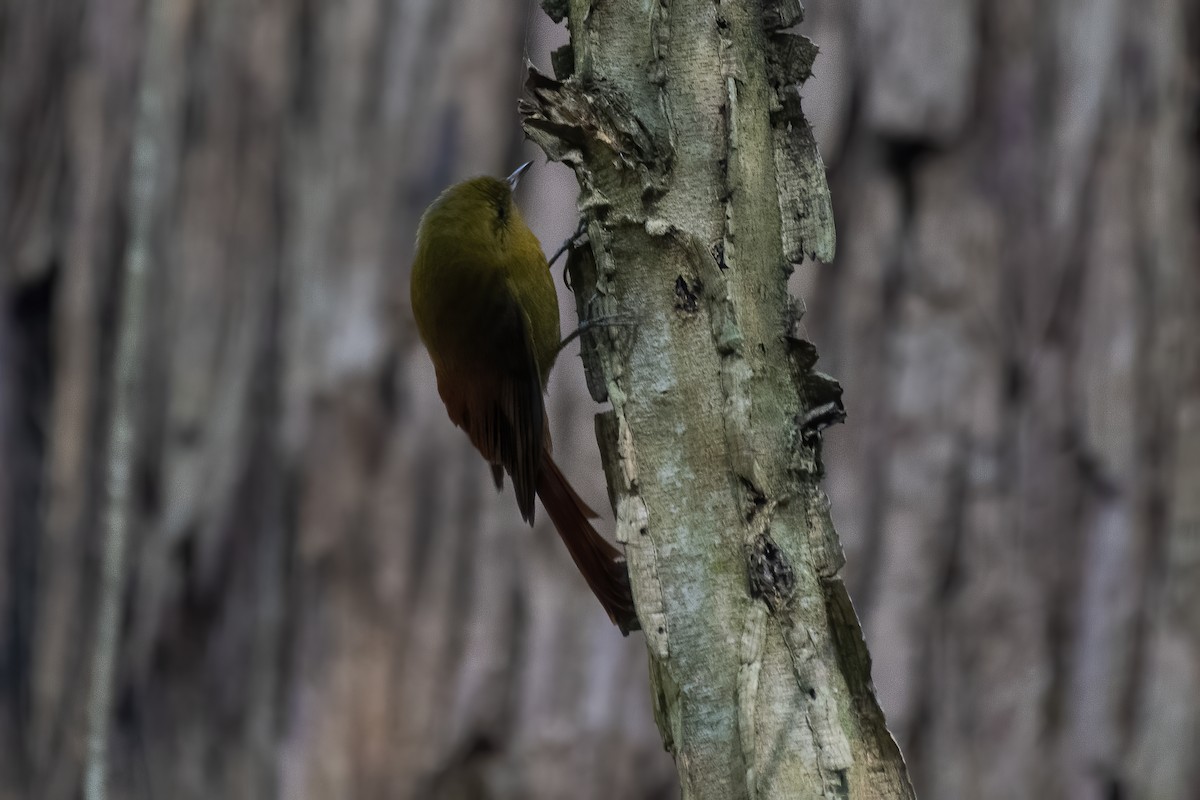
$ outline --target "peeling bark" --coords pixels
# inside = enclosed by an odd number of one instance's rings
[[[840,386],[814,370],[815,349],[792,333],[801,314],[785,288],[795,261],[833,258],[832,214],[822,166],[794,84],[808,76],[815,50],[803,37],[776,32],[800,19],[799,5],[720,2],[593,3],[577,0],[569,5],[572,68],[556,67],[557,79],[531,74],[523,110],[527,134],[551,156],[576,170],[591,251],[570,261],[582,315],[619,313],[635,321],[594,340],[586,358],[594,395],[613,404],[597,425],[618,526],[650,655],[656,718],[678,768],[685,798],[912,797],[903,762],[874,698],[867,650],[840,576],[841,552],[821,489],[820,430],[841,418]]]

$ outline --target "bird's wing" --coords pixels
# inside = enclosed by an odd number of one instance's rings
[[[529,320],[509,282],[498,280],[485,287],[474,287],[480,294],[462,307],[471,309],[476,318],[467,322],[476,334],[469,346],[464,346],[449,363],[443,364],[438,373],[439,390],[452,420],[467,432],[473,444],[490,463],[502,467],[511,477],[522,517],[532,523],[539,465],[547,433],[541,380],[530,332]]]

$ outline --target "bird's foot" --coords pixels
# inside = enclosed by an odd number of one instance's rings
[[[558,346],[559,352],[572,341],[584,333],[598,328],[635,325],[636,321],[632,316],[625,314],[612,314],[599,316],[588,319],[582,321],[579,326],[560,342]]]

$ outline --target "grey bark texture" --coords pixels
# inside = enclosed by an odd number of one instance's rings
[[[135,502],[111,742],[111,797],[252,800],[268,798],[602,798],[670,795],[673,771],[652,724],[642,646],[614,631],[574,573],[552,530],[523,526],[510,496],[496,495],[485,465],[447,420],[408,314],[407,273],[417,216],[443,186],[476,173],[506,174],[522,156],[517,109],[528,4],[490,0],[309,2],[187,0],[173,4],[168,92],[165,169],[177,172],[156,209],[153,235],[164,266],[151,277],[133,482]],[[136,89],[143,76],[144,4],[135,0],[0,3],[0,445],[0,798],[74,799],[81,786],[91,631],[97,593],[104,426],[110,409],[119,267],[134,224],[129,184]],[[559,463],[574,477],[585,473],[573,457],[572,398],[558,391],[551,398]],[[578,488],[600,507],[602,472]]]
[[[1200,6],[1193,2],[965,2],[811,3],[807,28],[823,49],[805,95],[830,172],[841,246],[835,264],[798,275],[795,287],[808,303],[807,331],[846,390],[848,422],[827,436],[828,490],[847,556],[847,583],[866,627],[880,698],[922,798],[1190,798],[1200,794],[1195,731],[1200,635],[1194,604],[1196,517],[1195,373],[1200,339],[1200,147],[1195,100],[1200,63]]]
[[[662,739],[676,760],[684,799],[912,797],[904,765],[875,699],[866,647],[840,575],[842,552],[821,489],[820,431],[841,416],[840,386],[814,369],[815,349],[795,332],[803,312],[786,291],[792,265],[806,257],[833,260],[834,230],[823,166],[799,103],[798,84],[809,75],[815,47],[787,29],[801,20],[798,3],[573,1],[566,11],[571,42],[555,58],[557,78],[532,74],[524,110],[526,132],[552,157],[574,167],[591,244],[573,255],[573,284],[582,319],[618,313],[628,322],[584,347],[595,399],[612,403],[597,425],[617,523],[651,660],[651,689]]]
[[[92,645],[87,722],[87,751],[84,784],[85,800],[103,800],[108,794],[111,731],[118,660],[121,650],[123,609],[127,587],[129,539],[137,511],[134,482],[141,414],[140,403],[145,387],[145,357],[151,279],[160,258],[157,237],[161,224],[157,217],[172,188],[177,156],[178,79],[181,73],[175,59],[178,52],[181,17],[175,12],[182,7],[171,0],[151,0],[146,16],[144,58],[137,94],[129,172],[130,228],[120,273],[121,295],[110,391],[112,402],[105,433],[104,492],[101,501],[104,522],[99,589]]]

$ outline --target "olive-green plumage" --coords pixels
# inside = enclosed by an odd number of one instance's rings
[[[411,277],[411,299],[416,325],[434,363],[439,391],[451,420],[466,431],[473,444],[494,468],[499,486],[503,470],[510,475],[522,517],[532,523],[536,492],[588,583],[613,620],[627,629],[636,624],[624,561],[619,552],[594,530],[588,519],[595,516],[572,489],[550,457],[550,441],[543,399],[547,379],[558,351],[561,335],[557,298],[551,271],[538,241],[519,214],[511,192],[525,165],[506,181],[488,177],[475,178],[451,186],[429,206],[420,222]]]
[[[443,193],[424,213],[419,227],[411,283],[413,308],[421,334],[433,353],[444,347],[477,353],[483,331],[465,323],[464,314],[502,311],[501,304],[514,301],[524,315],[534,359],[544,383],[554,361],[561,336],[558,303],[552,276],[538,240],[526,224],[516,206],[508,183],[488,176],[460,182]]]

